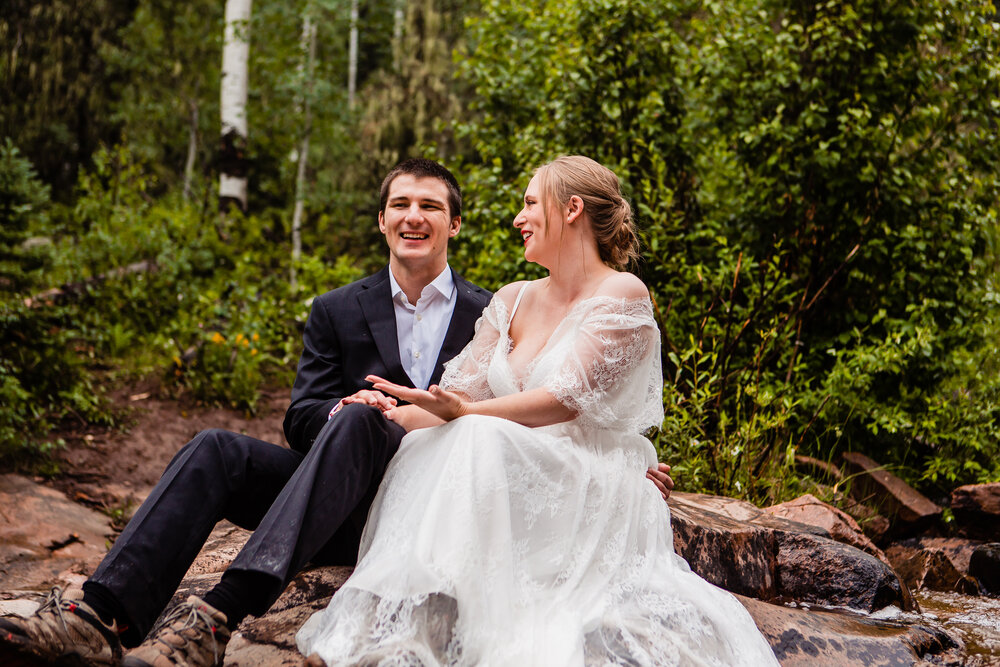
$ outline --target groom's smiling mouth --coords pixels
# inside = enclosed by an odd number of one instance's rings
[[[413,232],[401,232],[400,236],[404,239],[409,240],[424,240],[429,238],[429,234]]]

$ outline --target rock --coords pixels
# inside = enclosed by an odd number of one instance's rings
[[[984,591],[990,595],[1000,595],[1000,543],[988,543],[977,546],[970,557],[969,574],[976,579]]]
[[[73,503],[62,493],[17,475],[0,475],[0,564],[4,589],[46,590],[51,585],[81,583],[85,574],[93,570],[106,552],[107,541],[111,534],[108,517],[98,512]]]
[[[951,492],[950,506],[960,530],[968,536],[984,540],[993,540],[1000,536],[1000,482],[960,486]]]
[[[714,584],[731,591],[761,599],[772,599],[776,597],[777,544],[774,531],[736,520],[712,510],[714,497],[703,497],[674,491],[670,498],[671,517],[675,551],[687,561],[694,571]]]
[[[968,575],[971,555],[980,542],[959,538],[922,537],[906,539],[890,546],[886,552],[894,569],[909,587],[914,590],[927,588],[932,590],[953,591],[974,595],[978,593],[978,586]]]
[[[846,452],[842,456],[850,471],[857,476],[851,489],[852,495],[861,502],[875,505],[879,511],[888,517],[895,532],[911,534],[933,523],[940,517],[942,509],[896,476],[865,455],[854,452]]]
[[[781,598],[832,606],[840,606],[867,612],[878,610],[890,605],[911,609],[915,606],[909,592],[891,567],[874,557],[852,546],[814,535],[799,533],[785,532],[778,535],[779,549],[778,591]]]
[[[942,657],[959,648],[959,644],[943,631],[920,625],[909,625],[826,611],[795,609],[775,605],[742,596],[738,596],[771,646],[782,667],[849,666],[911,665],[922,659]]]
[[[851,545],[877,558],[887,565],[891,565],[885,554],[864,533],[857,522],[847,513],[822,501],[810,494],[806,494],[794,500],[764,508],[764,512],[824,529],[832,539]]]
[[[854,547],[831,540],[826,529],[794,521],[764,511],[749,503],[731,499],[674,491],[670,500],[675,549],[701,577],[727,590],[763,600],[794,599],[832,606],[844,606],[863,611],[871,611],[890,604],[913,610],[916,606],[906,587],[888,565]]]
[[[862,530],[875,544],[880,545],[884,544],[884,539],[890,528],[889,520],[868,506],[840,492],[836,492],[833,497],[836,505],[857,521]]]

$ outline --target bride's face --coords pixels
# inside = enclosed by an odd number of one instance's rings
[[[545,213],[545,204],[542,200],[542,195],[540,189],[539,178],[536,174],[529,183],[524,195],[524,205],[521,211],[514,218],[513,225],[521,234],[524,246],[524,255],[526,260],[547,266],[545,259],[548,253],[549,239]]]

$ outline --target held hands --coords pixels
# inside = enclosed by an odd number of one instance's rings
[[[339,411],[345,405],[353,403],[360,403],[376,407],[384,413],[396,406],[397,400],[391,396],[387,396],[380,391],[370,390],[360,390],[354,394],[343,398],[340,401],[333,411],[334,413]]]
[[[427,390],[416,389],[392,383],[378,376],[368,375],[365,380],[372,382],[375,389],[394,395],[423,409],[444,421],[449,421],[465,414],[468,410],[468,403],[455,393],[443,390],[435,384]],[[399,412],[406,413],[402,409],[394,407],[383,411],[386,417],[396,421],[394,414]]]

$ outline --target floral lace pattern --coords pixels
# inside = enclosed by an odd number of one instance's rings
[[[567,665],[774,665],[773,655],[745,609],[732,596],[697,577],[673,551],[668,509],[653,485],[644,479],[646,468],[655,463],[655,451],[640,432],[662,420],[659,338],[648,299],[597,297],[576,303],[540,354],[519,378],[509,366],[509,312],[502,300],[495,297],[478,324],[475,339],[448,366],[441,385],[481,399],[543,386],[578,414],[574,421],[533,429],[503,419],[472,415],[408,434],[386,472],[363,535],[358,566],[326,610],[313,616],[296,636],[302,653],[318,652],[329,665]]]

